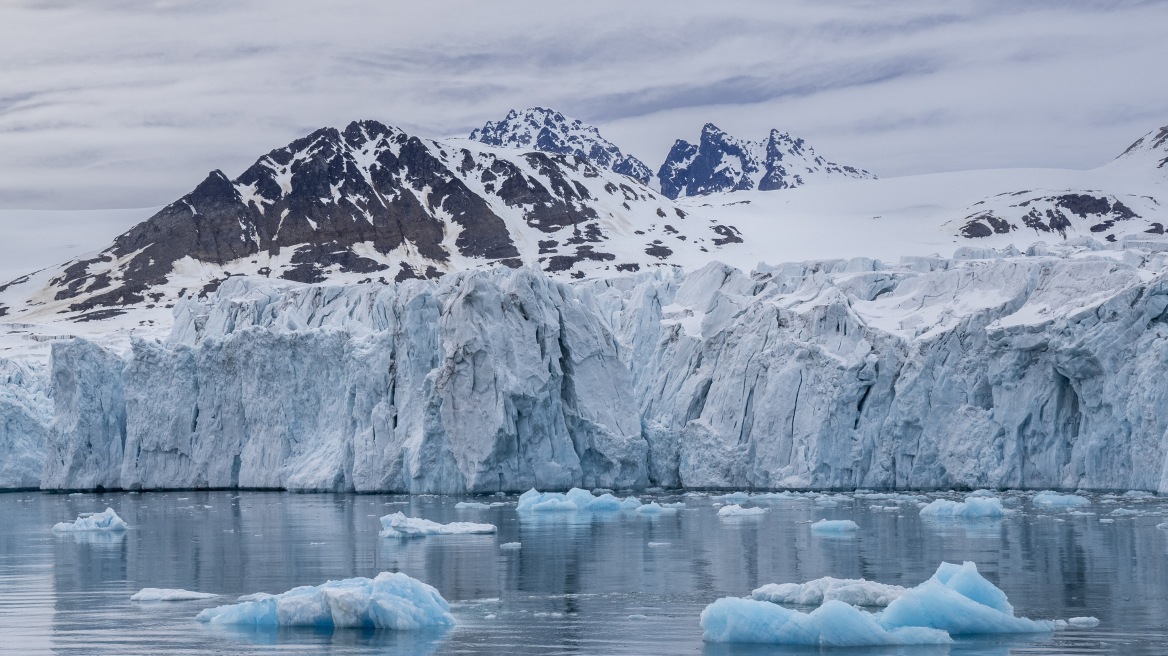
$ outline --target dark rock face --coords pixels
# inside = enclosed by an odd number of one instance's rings
[[[518,148],[556,154],[573,156],[589,161],[595,166],[628,176],[646,184],[651,176],[651,171],[645,164],[633,156],[622,153],[619,148],[602,137],[595,127],[565,116],[558,111],[541,107],[535,107],[519,112],[512,109],[502,121],[488,122],[482,128],[472,131],[470,139],[492,146]]]
[[[678,139],[657,174],[662,193],[670,198],[755,189],[763,191],[785,189],[803,185],[814,179],[847,178],[873,178],[871,174],[861,169],[830,162],[817,155],[804,140],[773,129],[765,142],[741,141],[708,122],[702,129],[698,145]]]
[[[1116,235],[1111,232],[1118,223],[1142,218],[1118,198],[1108,195],[1095,195],[1083,193],[1069,193],[1057,195],[1042,195],[1027,191],[1000,195],[997,199],[1008,198],[1003,207],[987,210],[983,209],[965,219],[957,231],[959,235],[968,238],[982,238],[997,234],[1007,234],[1022,227],[1029,228],[1040,234],[1047,233],[1056,234],[1065,239],[1075,226],[1073,219],[1077,218],[1085,224],[1090,233],[1110,233],[1103,235],[1108,241],[1116,241]],[[1155,232],[1155,224],[1150,224],[1146,232]],[[977,205],[986,205],[985,200]]]

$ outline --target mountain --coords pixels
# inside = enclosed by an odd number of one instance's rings
[[[579,156],[495,148],[470,140],[437,141],[420,138],[374,121],[360,121],[341,129],[325,128],[268,153],[234,180],[215,170],[191,192],[123,234],[100,253],[0,286],[0,316],[28,309],[80,319],[104,319],[130,308],[166,308],[188,293],[207,294],[229,276],[254,275],[304,282],[400,281],[413,278],[432,278],[473,267],[535,265],[557,275],[578,277],[701,261],[720,246],[741,241],[735,227],[691,220],[673,202],[632,179],[597,166]]]
[[[473,130],[469,138],[491,146],[529,150],[565,155],[572,155],[588,161],[598,167],[628,176],[646,185],[651,177],[651,171],[645,164],[633,156],[623,154],[618,147],[602,137],[597,128],[547,108],[535,107],[519,112],[511,110],[503,120],[496,122],[487,122],[482,128]]]
[[[968,206],[965,217],[947,224],[961,237],[974,241],[987,240],[998,241],[1023,239],[1023,235],[1049,240],[1065,239],[1075,236],[1087,236],[1109,242],[1151,235],[1163,235],[1168,227],[1164,209],[1168,203],[1168,125],[1150,132],[1138,140],[1111,162],[1090,172],[1075,186],[1029,188],[997,194]]]
[[[671,198],[748,190],[766,191],[791,188],[820,181],[853,178],[875,178],[872,174],[864,170],[827,161],[816,153],[804,140],[773,129],[766,140],[757,142],[737,139],[710,123],[703,127],[698,144],[677,140],[656,175],[662,193]]]

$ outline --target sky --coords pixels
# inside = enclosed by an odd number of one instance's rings
[[[372,118],[425,137],[461,136],[512,109],[544,105],[597,125],[605,136],[656,170],[676,138],[695,140],[706,121],[742,138],[762,139],[772,127],[802,136],[827,158],[868,169],[882,177],[985,168],[1026,167],[1090,168],[1105,163],[1144,133],[1167,123],[1168,2],[1041,0],[694,2],[686,0],[598,0],[587,2],[427,0],[303,2],[295,0],[52,1],[0,1],[0,209],[98,209],[160,206],[180,197],[216,168],[234,178],[261,155],[317,128]]]

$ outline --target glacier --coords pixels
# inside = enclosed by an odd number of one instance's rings
[[[987,488],[1078,490],[1129,489],[1168,492],[1168,385],[1161,374],[1168,359],[1168,244],[1146,238],[1109,246],[1081,239],[1017,250],[961,249],[954,258],[906,257],[896,264],[861,258],[758,266],[749,273],[717,262],[691,272],[655,270],[613,278],[559,281],[531,268],[480,270],[390,284],[327,285],[233,276],[205,298],[188,297],[176,306],[170,337],[133,339],[123,350],[79,338],[54,342],[45,372],[0,383],[0,450],[19,453],[21,474],[0,481],[12,488],[38,478],[31,463],[43,452],[39,483],[43,489],[281,488],[290,490],[461,493],[581,488],[639,489],[649,486],[746,490]]]

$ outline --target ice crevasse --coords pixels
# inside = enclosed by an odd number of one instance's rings
[[[431,281],[333,286],[233,277],[205,299],[189,298],[176,306],[173,330],[165,341],[135,340],[123,354],[80,339],[54,342],[48,372],[0,381],[19,402],[0,408],[43,431],[43,459],[43,470],[10,475],[10,481],[38,478],[44,489],[236,487],[395,492],[480,493],[531,489],[681,487],[719,489],[836,488],[1142,489],[1168,492],[1168,415],[1160,411],[1168,391],[1168,255],[1126,251],[1035,249],[1028,255],[906,259],[895,265],[861,258],[762,266],[749,274],[717,262],[686,274],[657,269],[617,278],[560,282],[528,268],[462,272]],[[51,419],[36,393],[13,393],[51,380]],[[0,449],[29,449],[0,434]]]
[[[1038,621],[1016,616],[1004,593],[979,574],[973,562],[960,565],[943,562],[932,577],[914,588],[898,590],[895,586],[863,585],[869,582],[828,580],[790,587],[766,586],[755,591],[754,599],[722,598],[709,605],[700,615],[706,641],[758,643],[830,647],[925,644],[949,643],[955,635],[1046,632],[1066,627],[1066,621]],[[828,596],[837,588],[843,596],[858,596],[863,601],[888,603],[883,611],[872,613],[857,608],[841,599]],[[813,601],[818,597],[822,604],[808,613],[784,607],[765,599],[795,604],[802,598]]]

